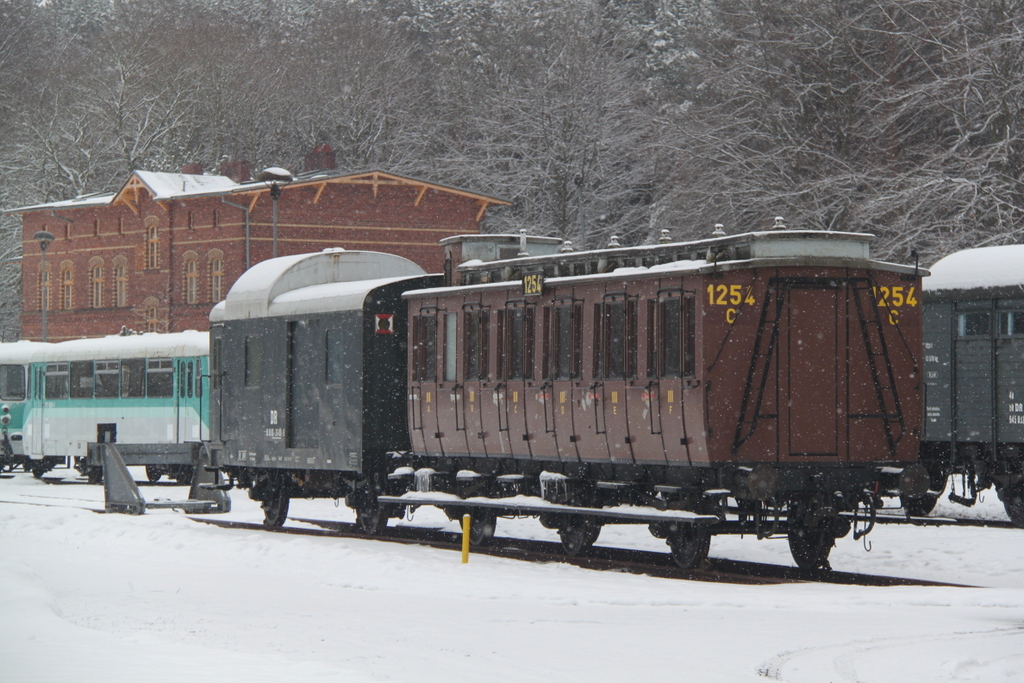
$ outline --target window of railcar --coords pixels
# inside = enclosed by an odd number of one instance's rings
[[[648,377],[669,378],[677,378],[681,376],[682,369],[683,345],[682,302],[678,295],[656,301],[650,301],[648,307],[649,314],[648,325]]]
[[[199,389],[195,385],[195,365],[193,361],[188,361],[187,366],[187,398],[192,398],[194,394],[194,388]]]
[[[173,374],[173,360],[169,358],[147,359],[147,366],[146,380],[147,388],[147,395],[152,398],[164,398],[173,397],[174,393]]]
[[[121,396],[124,398],[137,398],[145,396],[145,375],[146,363],[145,359],[127,359],[121,361]]]
[[[606,300],[603,304],[598,304],[596,311],[600,330],[599,360],[596,376],[608,379],[621,379],[636,377],[637,339],[637,299],[615,298]]]
[[[489,310],[484,308],[471,308],[464,311],[464,335],[465,379],[471,381],[487,380],[488,375],[488,336]]]
[[[983,336],[989,336],[991,329],[991,315],[989,311],[958,313],[958,336],[962,337]]]
[[[453,382],[457,381],[457,323],[458,317],[457,313],[445,313],[444,318],[445,323],[444,346],[444,382]]]
[[[9,401],[23,401],[26,397],[25,367],[21,365],[2,365],[0,368],[0,400]]]
[[[244,378],[246,387],[255,387],[260,385],[262,378],[262,348],[261,337],[257,336],[249,336],[245,338],[244,349]]]
[[[412,376],[415,381],[432,382],[436,381],[437,376],[436,361],[436,346],[437,324],[436,314],[432,310],[413,317],[413,342],[412,359],[413,363]]]
[[[999,334],[1002,336],[1019,336],[1024,335],[1024,312],[1018,311],[1004,311],[1000,313],[1000,325]]]
[[[328,329],[326,335],[327,352],[326,357],[327,368],[325,381],[329,385],[339,385],[344,383],[346,376],[350,376],[354,372],[358,372],[361,367],[361,360],[359,352],[359,347],[351,343],[350,337],[346,335],[343,329]]]
[[[119,361],[115,360],[95,361],[94,388],[94,394],[95,398],[116,398],[119,393]]]
[[[505,309],[504,340],[504,379],[534,379],[535,310],[534,306],[524,306],[520,305],[510,307]]]
[[[92,361],[78,361],[70,363],[70,397],[80,399],[91,399],[93,396],[94,382],[94,369]]]
[[[210,370],[211,388],[215,391],[220,389],[221,379],[221,340],[219,337],[211,339],[210,358]]]
[[[46,364],[45,375],[45,398],[49,400],[66,399],[69,393],[69,363],[64,362]]]
[[[582,362],[582,304],[560,304],[553,307],[551,315],[551,346],[550,350],[551,368],[551,378],[560,380],[577,379],[581,378]]]

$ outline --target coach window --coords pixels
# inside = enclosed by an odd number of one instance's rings
[[[512,305],[505,309],[504,334],[504,379],[534,379],[535,314],[534,306]]]
[[[595,378],[620,379],[636,377],[637,331],[637,299],[618,296],[606,299],[604,303],[595,305],[595,316],[598,340],[595,346]]]
[[[93,398],[94,376],[93,361],[78,361],[70,363],[70,398],[89,399]]]
[[[26,399],[25,367],[21,365],[2,365],[0,368],[0,400],[9,401],[20,401]]]
[[[152,398],[162,398],[173,397],[174,393],[173,374],[173,360],[169,358],[147,360],[147,372],[146,377],[147,395]]]
[[[46,364],[45,375],[45,398],[49,400],[64,399],[68,398],[69,378],[69,365],[66,361],[59,363],[50,363]]]
[[[262,378],[262,349],[261,338],[257,336],[250,336],[245,339],[244,355],[245,369],[244,375],[246,387],[255,387],[260,385]]]
[[[139,398],[145,396],[145,373],[146,363],[145,359],[127,359],[120,362],[121,380],[121,396],[124,398]]]
[[[991,328],[991,316],[989,311],[977,311],[958,314],[958,336],[962,337],[983,336],[989,336]]]
[[[577,302],[570,304],[561,304],[553,306],[551,315],[550,352],[550,378],[561,380],[580,379],[582,372],[582,304]]]
[[[458,315],[455,313],[446,313],[444,317],[445,321],[444,354],[444,382],[453,382],[457,381],[457,323]]]
[[[219,337],[211,339],[210,358],[210,370],[211,386],[212,390],[216,391],[220,389],[221,377],[221,340]]]
[[[999,334],[1002,336],[1019,336],[1024,335],[1024,312],[1018,311],[1004,311],[1000,313],[1000,327]]]
[[[464,322],[465,368],[464,375],[466,380],[486,380],[488,376],[488,335],[489,309],[483,308],[469,308],[464,313]]]
[[[414,317],[413,324],[413,348],[412,352],[413,368],[412,375],[414,380],[426,382],[436,382],[436,344],[437,322],[435,313],[430,310]]]
[[[326,343],[327,347],[326,360],[326,385],[338,385],[343,384],[346,376],[359,370],[361,361],[359,357],[358,346],[352,343],[343,329],[328,329],[326,333]]]
[[[195,379],[194,364],[192,360],[187,363],[187,397],[192,398],[194,394]]]
[[[117,398],[119,391],[118,381],[119,367],[119,361],[115,360],[95,361],[94,390],[94,394],[95,398]]]

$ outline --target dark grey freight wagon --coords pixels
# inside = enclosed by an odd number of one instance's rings
[[[966,250],[952,254],[931,267],[931,276],[924,279],[924,378],[926,386],[922,459],[932,475],[932,494],[923,507],[930,508],[951,474],[954,478],[951,500],[967,505],[975,504],[979,492],[994,485],[1010,518],[1019,526],[1024,526],[1024,338],[1024,244]]]
[[[408,448],[405,378],[407,361],[406,309],[401,297],[404,291],[440,284],[440,276],[426,276],[420,267],[404,258],[383,253],[330,250],[320,253],[282,257],[257,264],[237,280],[227,298],[211,312],[211,427],[215,463],[240,486],[248,489],[252,498],[262,502],[268,524],[279,525],[286,519],[289,499],[295,496],[344,498],[358,513],[362,524],[372,527],[380,522],[371,482],[365,480],[363,472],[380,472],[380,461],[389,452]]]

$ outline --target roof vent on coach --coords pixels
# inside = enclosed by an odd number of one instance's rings
[[[724,225],[720,223],[716,223],[714,227],[714,231],[712,233],[712,237],[723,237],[727,235],[724,229]]]
[[[781,215],[774,218],[774,224],[772,227],[773,230],[786,230],[787,228],[784,223],[784,219]]]

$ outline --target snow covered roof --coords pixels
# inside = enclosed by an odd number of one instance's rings
[[[39,210],[51,210],[71,208],[86,208],[109,205],[115,195],[112,193],[107,192],[105,193],[98,193],[81,195],[72,199],[34,205],[4,210],[2,214],[15,214]]]
[[[412,261],[396,255],[374,252],[328,249],[318,253],[284,256],[258,263],[243,274],[232,286],[224,302],[214,307],[210,316],[211,322],[282,315],[287,313],[329,310],[348,310],[357,297],[361,308],[363,298],[370,289],[398,279],[425,275],[425,271]],[[340,288],[337,283],[356,283]]]
[[[3,214],[16,214],[39,210],[52,210],[60,208],[81,208],[134,203],[140,190],[145,190],[158,202],[190,197],[241,194],[251,195],[253,206],[261,194],[270,191],[268,183],[255,180],[239,183],[226,176],[142,171],[135,171],[116,193],[105,193],[79,197],[74,199],[33,205],[5,210]],[[355,172],[318,171],[296,176],[287,188],[315,186],[318,190],[314,200],[315,204],[328,184],[366,185],[372,187],[375,195],[380,187],[393,186],[409,187],[418,191],[417,206],[425,191],[432,190],[453,194],[476,200],[480,205],[478,220],[489,205],[508,205],[509,201],[459,188],[377,170]]]
[[[136,171],[134,175],[151,190],[154,200],[158,201],[176,198],[180,196],[189,196],[201,194],[225,194],[239,185],[229,177],[216,175],[194,175],[190,174]]]
[[[50,362],[80,360],[99,360],[129,358],[150,358],[204,356],[209,354],[209,333],[191,330],[177,333],[149,333],[138,335],[113,335],[102,337],[73,340],[50,344],[40,344],[32,355],[31,362]]]
[[[0,364],[26,364],[30,361],[33,354],[40,349],[51,346],[51,344],[44,342],[37,342],[25,340],[7,343],[0,343]]]
[[[923,288],[927,291],[935,292],[953,290],[990,289],[1024,286],[1024,245],[1006,245],[963,250],[945,257],[930,267],[931,275],[923,279]]]

